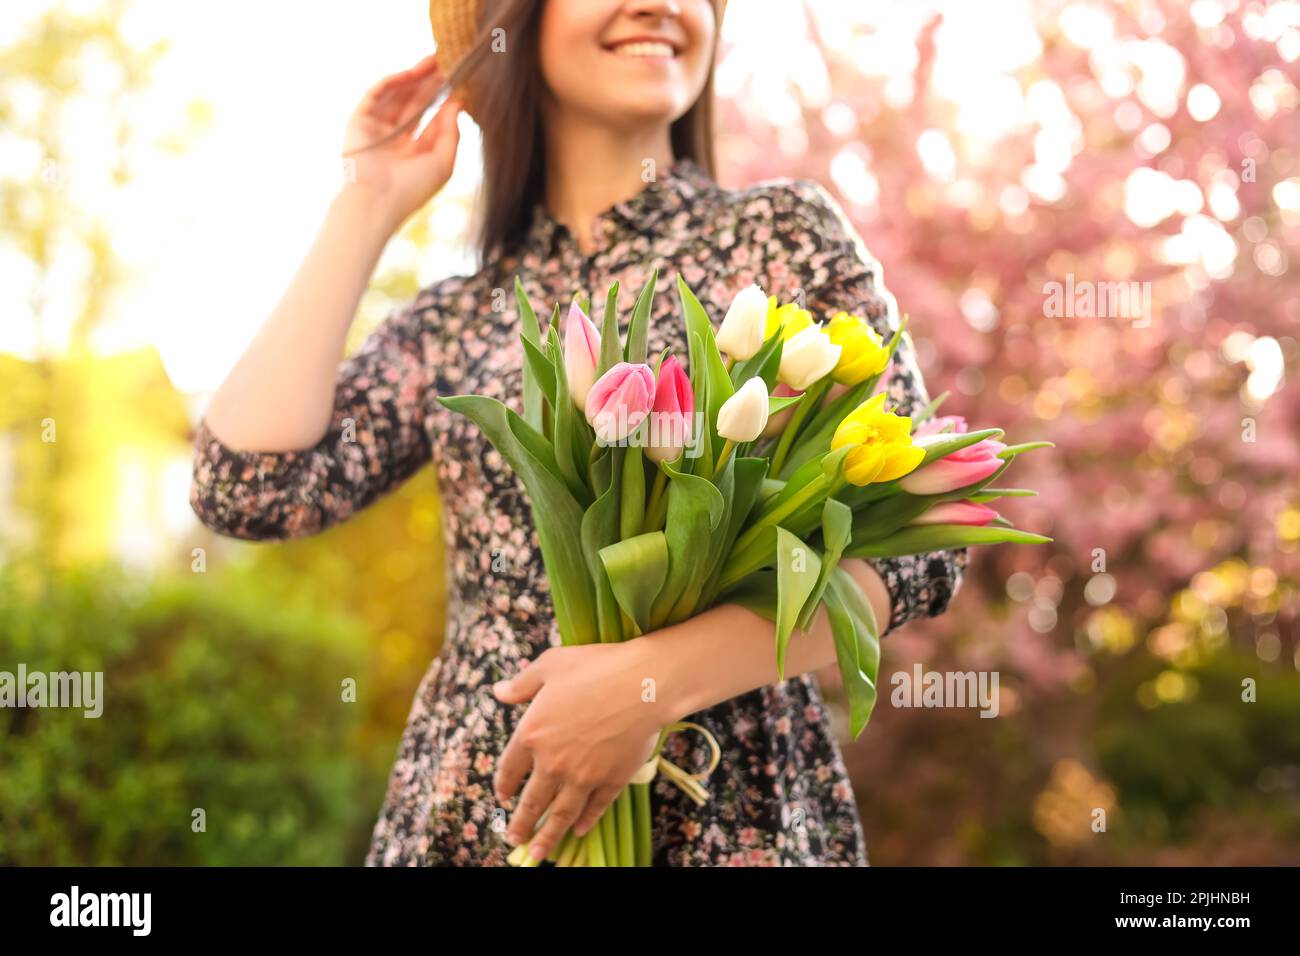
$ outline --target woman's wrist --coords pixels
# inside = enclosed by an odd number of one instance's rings
[[[395,208],[384,192],[367,183],[348,180],[336,193],[330,205],[328,218],[340,220],[362,240],[368,240],[381,250],[407,217]]]

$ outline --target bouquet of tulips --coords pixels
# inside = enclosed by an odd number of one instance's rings
[[[876,388],[902,338],[902,327],[886,343],[862,318],[840,312],[823,325],[795,303],[780,306],[755,285],[738,293],[716,333],[707,312],[683,280],[676,281],[688,345],[687,370],[668,349],[648,363],[647,336],[657,272],[636,298],[624,341],[620,341],[616,283],[607,293],[600,330],[589,317],[590,303],[576,298],[562,326],[556,304],[545,337],[520,281],[515,279],[525,359],[521,416],[496,399],[474,395],[441,397],[442,404],[474,421],[520,477],[529,495],[563,644],[625,641],[688,618],[722,601],[740,603],[775,622],[775,660],[781,677],[791,634],[808,629],[819,606],[827,609],[855,738],[863,731],[875,703],[880,634],[868,600],[839,562],[846,557],[878,558],[1000,542],[1043,542],[1049,539],[1012,528],[987,502],[1032,492],[990,486],[1018,454],[1048,443],[1005,446],[999,429],[968,431],[960,418],[934,418],[937,400],[914,420],[891,413]],[[647,866],[651,860],[650,783],[660,773],[701,805],[708,797],[703,774],[689,774],[656,753],[590,832],[579,839],[570,832],[550,855],[558,865]],[[534,865],[525,842],[511,854],[511,863]]]

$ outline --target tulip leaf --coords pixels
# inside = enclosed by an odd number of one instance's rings
[[[712,579],[714,570],[720,563],[730,543],[727,539],[730,523],[730,517],[735,501],[734,495],[736,460],[734,456],[728,459],[719,473],[713,476],[712,482],[718,490],[723,506],[720,518],[714,527],[708,543],[706,556],[700,567],[700,573],[684,590],[669,615],[668,622],[675,623],[691,616],[704,606],[702,600]]]
[[[622,448],[610,448],[597,461],[603,491],[583,515],[580,534],[582,552],[594,585],[600,640],[603,644],[622,641],[622,623],[617,602],[600,555],[602,548],[619,541],[619,503],[621,486],[620,477],[624,455]]]
[[[1041,448],[1050,447],[1055,447],[1055,444],[1049,441],[1036,441],[1009,446],[998,453],[998,457],[1009,460],[1020,454]]]
[[[530,341],[521,334],[525,360],[525,411],[528,411],[527,387],[530,382],[554,408],[556,400],[556,377],[554,368],[540,346]],[[530,421],[530,425],[541,431],[540,425],[535,425]],[[538,420],[541,421],[541,410],[538,409]]]
[[[520,277],[516,274],[514,286],[521,321],[521,338],[524,344],[526,358],[523,369],[523,393],[522,397],[525,421],[533,428],[540,432],[542,428],[542,411],[541,398],[545,391],[543,380],[538,378],[538,369],[527,360],[528,348],[540,349],[541,334],[538,320],[529,300]],[[553,400],[553,384],[550,392]]]
[[[945,391],[933,399],[919,412],[912,416],[913,423],[914,427],[919,425],[929,420],[934,416],[938,409],[947,399],[951,395],[950,391]]]
[[[552,437],[556,460],[562,477],[576,499],[585,507],[591,503],[592,497],[585,480],[588,464],[587,455],[582,452],[576,439],[577,431],[574,420],[578,415],[570,394],[563,360],[557,336],[552,336],[548,343],[551,350],[552,363],[556,370],[556,393]]]
[[[776,573],[770,570],[761,570],[752,573],[741,581],[736,586],[727,596],[728,603],[734,603],[745,607],[775,623],[777,616],[776,602],[777,598]]]
[[[669,552],[669,568],[667,578],[653,605],[651,617],[652,627],[657,629],[665,623],[687,588],[702,588],[710,536],[720,521],[723,509],[722,495],[709,479],[680,471],[670,462],[662,466],[669,478],[665,530]]]
[[[652,312],[653,300],[657,284],[658,268],[652,270],[649,280],[638,295],[633,307],[630,319],[624,356],[625,361],[635,364],[646,362],[649,320]]]
[[[768,410],[769,418],[789,407],[802,401],[806,393],[799,393],[798,395],[785,397],[777,397],[769,394],[768,401]]]
[[[846,504],[829,497],[822,506],[822,541],[824,547],[820,571],[816,584],[804,605],[796,625],[801,632],[807,632],[833,572],[838,565],[844,550],[851,541],[853,514]]]
[[[1000,439],[1004,433],[1002,429],[990,428],[964,433],[944,434],[942,439],[926,438],[925,457],[917,468],[918,469],[929,463],[987,439]]]
[[[968,500],[974,503],[984,503],[1006,497],[1034,497],[1038,494],[1035,490],[1006,488],[1007,489],[986,487],[978,493],[969,496]]]
[[[708,403],[702,407],[708,424],[711,444],[710,473],[724,442],[716,433],[717,411],[736,392],[722,360],[711,321],[704,308],[679,273],[677,284],[690,344],[690,359],[692,380],[707,381],[706,398]]]
[[[706,375],[702,372],[697,376],[694,371],[696,367],[692,358],[691,375],[697,413],[701,414],[702,420],[700,429],[692,437],[694,446],[699,452],[692,465],[692,473],[707,478],[712,477],[715,458],[713,438],[716,423],[716,416],[710,416],[708,409],[709,381]],[[692,333],[690,355],[697,355],[703,353],[703,341],[700,335]]]
[[[719,576],[765,482],[764,478],[769,462],[767,458],[736,457],[731,468],[731,489],[720,538],[715,539],[718,546],[702,595],[701,607],[712,606]]]
[[[608,577],[613,593],[621,608],[635,624],[639,633],[647,633],[651,628],[651,608],[666,579],[669,565],[669,553],[667,539],[663,531],[655,531],[628,538],[603,547],[600,551],[600,557]]]
[[[528,492],[544,564],[549,578],[557,624],[565,644],[593,643],[599,636],[591,578],[579,549],[572,546],[580,533],[584,510],[562,479],[550,444],[519,416],[496,399],[476,395],[438,396],[440,404],[472,420],[508,463]]]
[[[848,556],[866,558],[890,557],[961,548],[976,545],[1007,543],[1040,544],[1051,542],[1051,538],[1019,530],[985,526],[941,525],[925,525],[904,528],[881,540],[861,542],[856,534],[847,552]]]
[[[836,567],[823,598],[834,640],[838,667],[849,705],[851,737],[856,740],[865,728],[876,703],[880,654],[878,626],[871,606],[855,580],[844,569]]]
[[[818,581],[821,565],[821,556],[797,536],[778,526],[776,566],[777,586],[776,655],[778,679],[783,680],[788,643],[804,606]]]
[[[621,496],[621,509],[619,517],[620,532],[619,537],[624,539],[639,535],[645,518],[646,493],[644,459],[644,448],[640,445],[633,445],[627,448],[623,465]]]
[[[731,371],[731,380],[735,388],[754,376],[761,377],[767,386],[769,393],[776,387],[783,345],[783,337],[774,334],[766,340],[755,355],[734,364]]]
[[[909,525],[945,497],[941,495],[919,496],[900,494],[863,507],[854,513],[853,528],[853,541],[858,544],[885,538],[902,528]]]
[[[617,280],[609,288],[604,309],[601,337],[601,349],[597,373],[597,379],[611,368],[622,360],[622,352],[617,312],[617,298],[619,286]]]

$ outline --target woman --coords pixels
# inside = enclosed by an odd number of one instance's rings
[[[510,290],[517,274],[534,303],[567,303],[576,287],[597,294],[619,279],[622,317],[654,266],[668,290],[679,271],[716,319],[737,291],[754,281],[784,302],[801,294],[817,320],[843,310],[866,316],[883,335],[897,327],[896,308],[840,208],[814,183],[784,180],[731,192],[711,176],[710,83],[721,6],[702,0],[514,0],[482,10],[480,39],[449,75],[433,57],[371,89],[348,127],[348,145],[367,143],[281,302],[215,396],[197,435],[193,506],[207,525],[227,535],[270,540],[314,533],[346,518],[433,460],[442,490],[449,572],[446,645],[419,687],[367,862],[376,865],[499,864],[551,809],[532,846],[540,858],[571,824],[584,833],[646,758],[658,728],[689,715],[722,743],[722,762],[707,781],[712,800],[701,809],[660,778],[652,798],[657,865],[866,865],[863,836],[845,768],[812,672],[835,659],[825,612],[790,645],[786,681],[775,684],[772,624],[732,604],[625,644],[560,648],[528,504],[520,483],[472,424],[436,403],[437,395],[473,392],[497,397],[519,410],[522,354]],[[353,358],[338,364],[346,332],[383,244],[449,178],[457,145],[456,115],[466,97],[483,131],[485,164],[479,272],[434,283],[386,321]],[[944,610],[960,579],[961,552],[870,563],[845,559],[887,628]],[[897,354],[888,389],[902,414],[921,407],[927,398],[908,344]],[[654,304],[649,347],[687,353],[674,297],[661,291]],[[705,765],[709,751],[690,735],[673,734],[665,753],[679,765]],[[457,91],[417,136],[412,121],[444,86]],[[646,678],[655,680],[653,700],[642,697]]]

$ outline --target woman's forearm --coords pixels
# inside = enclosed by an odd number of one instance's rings
[[[721,604],[686,622],[654,633],[631,644],[642,645],[645,676],[654,680],[657,699],[667,720],[677,719],[778,680],[774,648],[775,625],[760,615],[737,604]],[[807,633],[794,632],[786,653],[785,678],[823,668],[835,661],[834,641],[825,609],[820,606]],[[867,561],[848,557],[840,565],[856,579],[870,603],[882,630],[891,617],[890,597],[882,579]]]
[[[325,434],[332,416],[336,373],[350,325],[383,248],[397,226],[386,205],[360,184],[348,183],[332,201],[316,237],[279,303],[215,394],[205,415],[210,431],[226,445],[244,451],[292,451],[314,446]]]

